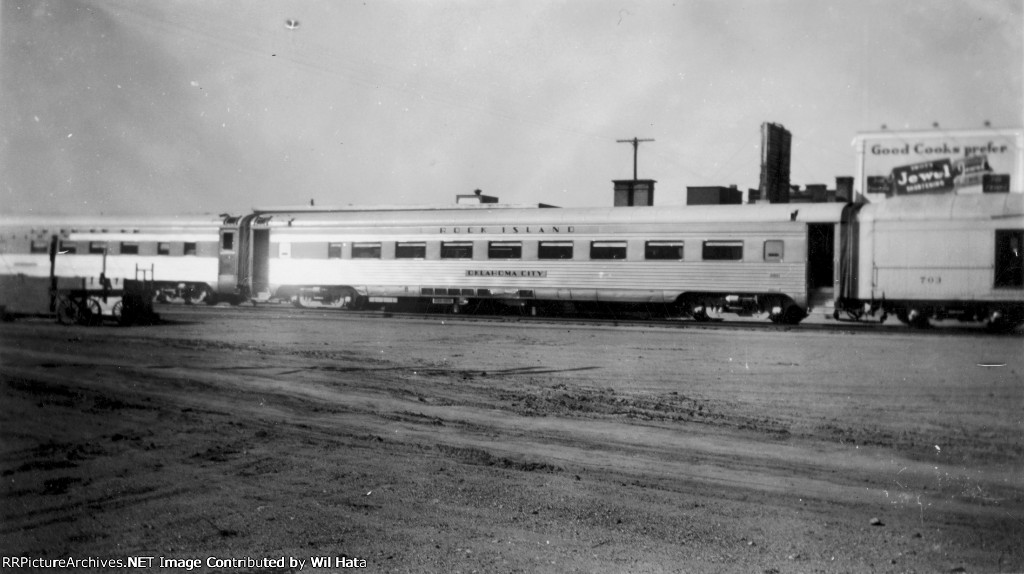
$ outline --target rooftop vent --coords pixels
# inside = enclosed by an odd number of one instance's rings
[[[480,189],[476,189],[472,195],[462,194],[456,196],[456,204],[494,204],[498,203],[498,198],[494,196],[484,195]]]

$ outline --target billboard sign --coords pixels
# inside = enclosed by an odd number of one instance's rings
[[[893,195],[924,193],[983,193],[986,189],[985,182],[995,179],[1010,192],[1023,192],[1022,181],[1024,177],[1024,129],[985,129],[971,130],[880,132],[859,134],[854,141],[857,150],[859,179],[856,188],[874,201]]]
[[[995,193],[1010,192],[1010,176],[1007,174],[986,174],[983,178],[983,192],[988,193]]]
[[[904,166],[893,167],[891,179],[895,195],[901,195],[929,192],[946,192],[954,190],[954,178],[952,166],[949,159],[925,162]]]

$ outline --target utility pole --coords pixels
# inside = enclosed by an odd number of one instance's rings
[[[633,139],[619,140],[615,140],[619,143],[632,143],[634,149],[633,174],[633,180],[636,181],[637,179],[637,161],[638,147],[640,142],[652,142],[656,140],[652,139],[639,139],[635,137]]]

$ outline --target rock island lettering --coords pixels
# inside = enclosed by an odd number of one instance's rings
[[[486,234],[490,233],[513,234],[529,234],[536,233],[551,234],[574,233],[576,227],[559,225],[557,226],[474,226],[452,227],[440,227],[439,229],[441,234],[451,233],[452,234]]]

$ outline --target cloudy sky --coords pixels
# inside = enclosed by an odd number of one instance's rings
[[[852,139],[858,132],[888,129],[948,129],[1023,126],[1024,0],[561,0],[278,0],[1,0],[0,11],[0,213],[77,214],[146,214],[237,213],[255,206],[294,204],[340,205],[453,203],[455,195],[481,189],[512,204],[546,202],[564,206],[612,205],[612,180],[632,178],[632,146],[615,141],[636,137],[656,140],[639,146],[639,177],[657,179],[656,204],[684,204],[686,185],[758,186],[761,123],[776,122],[793,132],[792,183],[834,183],[836,175],[854,175]]]

